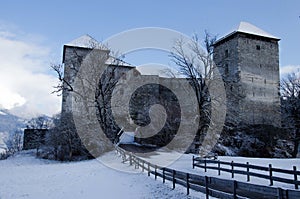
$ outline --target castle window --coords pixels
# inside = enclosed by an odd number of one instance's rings
[[[251,81],[254,82],[254,78],[252,76]]]
[[[255,92],[253,92],[253,97],[255,97]]]
[[[264,84],[266,84],[266,79],[264,79]]]
[[[228,75],[229,71],[229,68],[227,62],[225,65],[225,75]]]
[[[260,45],[256,45],[256,49],[259,50],[261,49]]]
[[[229,55],[228,50],[225,50],[225,57],[228,57]]]

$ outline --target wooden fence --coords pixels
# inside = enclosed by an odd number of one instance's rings
[[[162,182],[170,181],[172,184],[174,190],[176,185],[176,184],[184,186],[186,189],[187,194],[189,194],[191,190],[197,191],[205,194],[207,199],[209,198],[209,196],[225,199],[229,199],[256,198],[285,199],[296,199],[300,198],[300,192],[295,190],[288,190],[266,186],[256,185],[237,181],[233,180],[229,180],[212,177],[204,176],[197,175],[159,166],[146,161],[129,152],[117,147],[116,150],[118,154],[122,157],[123,163],[128,162],[137,169],[141,169],[143,172],[147,172],[148,176],[153,175],[155,179],[162,178]],[[193,157],[193,166],[196,160]]]
[[[270,163],[268,167],[253,165],[252,165],[248,162],[245,164],[242,163],[228,162],[218,160],[214,160],[196,157],[193,157],[193,162],[192,164],[194,169],[196,167],[203,168],[206,173],[207,169],[217,170],[219,176],[221,173],[221,171],[231,173],[231,177],[234,178],[234,175],[237,174],[245,175],[248,182],[250,181],[250,177],[252,176],[260,178],[269,180],[270,184],[268,185],[272,186],[274,181],[275,181],[288,184],[293,184],[296,190],[297,188],[298,190],[300,183],[299,179],[298,181],[298,176],[300,176],[300,171],[297,171],[297,170],[296,166],[293,166],[293,170],[289,170],[277,168],[274,168]],[[274,176],[279,173],[282,174],[288,175],[287,178],[280,177]],[[260,172],[256,172],[259,171],[263,171],[267,172],[267,174],[263,174]],[[221,166],[229,166],[229,168],[225,168]],[[215,166],[209,166],[211,165],[217,165]],[[243,170],[239,169],[242,168]]]

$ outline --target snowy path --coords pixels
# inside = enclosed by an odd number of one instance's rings
[[[171,185],[164,185],[160,180],[156,181],[150,177],[147,177],[145,173],[139,173],[133,174],[114,170],[103,165],[96,160],[92,160],[79,162],[63,163],[52,161],[36,159],[32,153],[22,152],[21,153],[6,160],[0,161],[0,198],[5,199],[32,198],[34,199],[61,198],[126,198],[131,199],[138,198],[196,198],[192,196],[186,196],[185,189],[179,187],[174,190],[171,189]],[[113,152],[107,156],[117,165],[121,160]],[[127,165],[123,164],[124,169],[135,170]],[[203,198],[201,193],[194,193],[198,197]]]

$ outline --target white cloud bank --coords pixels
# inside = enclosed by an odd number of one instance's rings
[[[49,64],[50,51],[48,48],[41,45],[37,42],[32,42],[32,35],[26,37],[22,32],[20,36],[18,33],[13,33],[8,30],[3,30],[3,26],[0,25],[0,108],[8,109],[17,115],[28,118],[40,114],[45,114],[50,116],[60,111],[60,98],[50,92],[54,91],[52,87],[58,83],[56,77],[50,74],[50,62]]]

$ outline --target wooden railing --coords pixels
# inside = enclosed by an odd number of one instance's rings
[[[126,151],[121,148],[117,147],[116,150],[118,154],[122,157],[123,163],[128,162],[130,165],[135,166],[135,169],[140,169],[144,172],[147,172],[148,176],[153,175],[155,179],[162,178],[162,182],[165,183],[166,180],[171,182],[174,190],[176,185],[177,184],[186,187],[187,194],[189,194],[191,190],[197,191],[205,194],[207,199],[210,196],[225,199],[229,199],[256,198],[254,199],[261,198],[296,199],[300,198],[300,192],[295,190],[288,190],[267,186],[256,185],[243,182],[239,182],[235,180],[229,180],[212,177],[198,175],[184,172],[164,167],[160,167],[147,161],[146,161],[132,153]],[[193,166],[196,160],[193,157]]]
[[[242,163],[228,162],[218,160],[214,160],[196,157],[193,157],[193,164],[192,162],[193,168],[196,167],[203,168],[205,172],[209,169],[216,170],[218,171],[218,175],[220,175],[222,170],[222,172],[224,172],[231,173],[231,177],[234,178],[234,175],[237,174],[245,175],[248,182],[250,181],[250,177],[252,176],[260,178],[269,180],[270,184],[268,185],[272,186],[274,181],[275,181],[288,184],[293,184],[296,190],[297,188],[298,190],[300,183],[299,179],[298,181],[298,176],[300,176],[300,171],[297,171],[297,170],[296,166],[293,166],[293,170],[290,170],[278,168],[274,168],[270,163],[268,167],[253,165],[252,165],[248,162],[245,164]],[[286,174],[290,176],[290,178],[277,177],[276,174],[280,174]],[[263,174],[258,171],[263,171],[267,172],[267,174]],[[229,168],[225,168],[222,166],[229,166]]]

